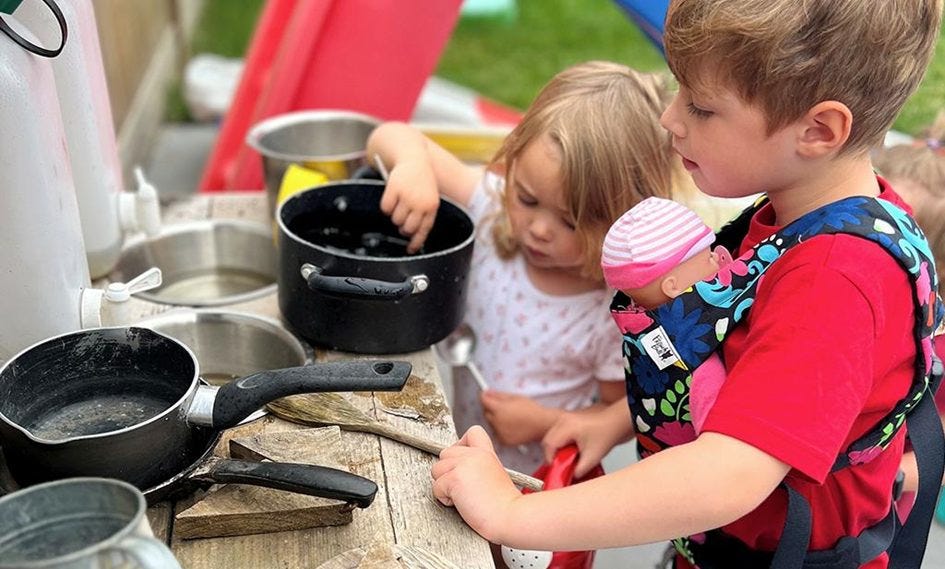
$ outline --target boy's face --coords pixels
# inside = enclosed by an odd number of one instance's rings
[[[732,90],[706,83],[710,88],[695,90],[681,85],[676,96],[661,117],[661,124],[672,134],[674,150],[682,157],[684,165],[698,187],[706,194],[721,197],[739,197],[765,191],[775,191],[788,186],[800,171],[796,157],[794,132],[788,127],[769,135],[765,116],[760,108],[747,104]]]

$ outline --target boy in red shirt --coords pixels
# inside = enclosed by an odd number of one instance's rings
[[[920,302],[935,267],[926,259],[919,277],[911,276],[885,246],[846,233],[814,234],[777,257],[757,285],[750,311],[728,334],[720,350],[728,376],[697,440],[668,448],[622,470],[566,489],[523,496],[512,486],[492,452],[489,438],[475,426],[433,466],[434,494],[444,504],[454,505],[468,523],[488,540],[524,549],[573,550],[621,546],[694,536],[681,545],[677,567],[688,567],[693,548],[715,552],[695,560],[702,568],[777,566],[786,516],[800,495],[810,505],[812,525],[807,550],[830,553],[832,561],[817,567],[888,567],[887,555],[866,545],[846,556],[847,538],[883,524],[891,511],[892,488],[904,447],[903,430],[874,447],[849,448],[890,416],[928,366],[927,338],[915,331],[930,306]],[[668,10],[664,39],[668,60],[681,88],[662,118],[687,169],[702,192],[719,197],[738,197],[764,191],[769,201],[751,217],[737,253],[750,259],[775,246],[798,224],[816,225],[821,210],[836,216],[840,205],[870,201],[882,210],[905,205],[889,186],[874,174],[868,150],[879,142],[922,77],[939,32],[943,0],[674,0]],[[574,441],[582,451],[578,475],[637,430],[644,450],[654,451],[669,445],[673,423],[649,423],[646,386],[629,399],[636,416],[618,402],[600,413],[566,415],[544,438],[549,451]],[[702,533],[718,528],[711,539],[701,548]],[[876,217],[875,229],[885,232],[889,222]],[[835,469],[839,456],[850,466]],[[787,541],[797,540],[793,531],[783,533]]]

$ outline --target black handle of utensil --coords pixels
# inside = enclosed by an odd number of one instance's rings
[[[358,277],[342,276],[325,276],[315,270],[304,277],[310,290],[332,296],[351,299],[386,300],[399,300],[412,294],[414,290],[413,280],[409,278],[401,282],[391,282]]]
[[[247,484],[343,501],[361,508],[366,508],[372,503],[378,488],[375,482],[361,476],[333,468],[313,465],[291,463],[263,462],[215,458],[192,475],[191,479],[205,482]]]
[[[233,427],[254,411],[269,402],[286,396],[305,393],[357,391],[397,391],[402,389],[412,371],[412,364],[404,361],[366,360],[356,361],[322,362],[304,366],[259,372],[228,383],[220,388],[213,400],[212,427],[220,429]]]

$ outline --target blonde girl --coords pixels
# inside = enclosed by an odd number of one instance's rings
[[[560,72],[545,86],[485,170],[465,164],[406,123],[386,123],[377,128],[368,140],[368,156],[378,154],[391,172],[381,206],[408,237],[412,251],[420,248],[430,230],[441,194],[467,207],[478,226],[465,319],[478,338],[474,359],[490,387],[482,393],[461,369],[454,376],[454,418],[460,433],[473,424],[484,424],[500,443],[499,455],[507,466],[530,472],[543,461],[539,441],[563,410],[574,410],[615,401],[624,394],[620,338],[607,309],[611,294],[605,287],[600,269],[600,246],[611,223],[637,202],[648,196],[669,197],[677,171],[669,139],[657,121],[669,97],[660,79],[614,63],[596,61],[579,64]]]

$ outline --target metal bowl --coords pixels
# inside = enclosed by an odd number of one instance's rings
[[[277,256],[270,229],[265,225],[235,220],[208,220],[166,225],[157,237],[129,242],[123,250],[115,269],[109,276],[110,280],[126,282],[152,267],[161,268],[164,282],[161,287],[136,294],[139,298],[165,304],[193,306],[216,306],[247,301],[276,291]]]
[[[197,358],[201,378],[213,385],[221,385],[233,380],[261,371],[306,365],[314,360],[312,349],[301,342],[277,321],[246,313],[208,309],[175,309],[135,324],[149,328],[179,340],[190,348]],[[248,417],[243,422],[251,421],[265,414],[265,410],[259,410]]]
[[[340,110],[312,110],[282,114],[265,120],[255,125],[248,133],[246,143],[261,154],[270,211],[275,211],[275,200],[284,174],[289,165],[294,163],[321,172],[330,180],[340,180],[349,179],[357,168],[366,164],[365,153],[368,136],[381,121],[374,117],[356,112]]]

